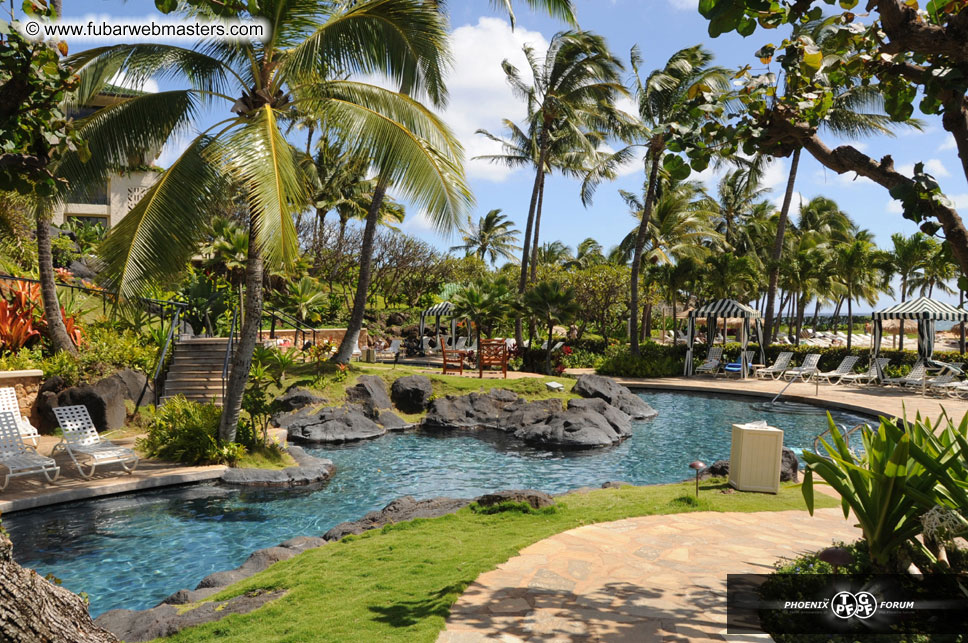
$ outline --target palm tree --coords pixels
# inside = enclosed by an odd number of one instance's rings
[[[688,105],[697,88],[722,92],[728,91],[730,75],[724,68],[710,66],[713,54],[699,45],[675,52],[664,67],[653,71],[643,80],[639,72],[642,60],[636,47],[631,52],[632,65],[635,72],[635,91],[640,122],[637,126],[639,141],[613,154],[604,165],[587,175],[582,193],[584,203],[589,203],[595,187],[608,167],[629,161],[636,147],[645,147],[645,167],[648,177],[642,217],[635,239],[630,282],[630,347],[632,354],[639,354],[638,326],[639,280],[652,212],[658,190],[660,165],[667,149],[667,142],[671,127],[688,127],[703,117],[689,109]]]
[[[721,233],[727,246],[739,252],[750,252],[754,250],[745,234],[745,223],[762,199],[772,190],[761,185],[764,161],[762,157],[757,157],[757,161],[727,173],[718,183],[716,198],[710,198],[708,208],[714,212],[713,217],[718,220],[717,230]]]
[[[505,154],[482,158],[515,166],[524,164],[533,166],[535,174],[524,237],[520,277],[518,287],[522,294],[528,281],[530,255],[537,254],[535,249],[538,206],[545,176],[554,166],[569,171],[584,164],[575,160],[596,155],[604,134],[620,127],[619,115],[614,106],[615,97],[626,92],[620,81],[621,63],[610,53],[603,37],[584,31],[559,32],[554,36],[543,59],[538,56],[532,47],[525,45],[524,50],[533,78],[532,85],[524,82],[518,69],[505,60],[502,65],[514,93],[526,101],[528,106],[528,126],[526,132],[509,121],[504,122],[512,134],[510,140],[505,141],[485,131],[479,132],[503,143]],[[514,334],[520,346],[523,340],[521,320],[517,319]]]
[[[575,298],[574,289],[569,286],[565,286],[559,281],[553,280],[540,282],[526,292],[523,298],[523,306],[532,315],[542,320],[548,332],[548,337],[546,355],[546,373],[551,375],[551,358],[553,346],[553,332],[556,325],[569,324],[579,314],[579,308]]]
[[[874,134],[893,136],[892,127],[903,125],[921,129],[920,121],[909,119],[901,123],[895,122],[883,111],[883,97],[877,85],[858,85],[847,89],[835,84],[840,93],[834,96],[827,118],[822,121],[822,126],[840,138],[855,139]],[[792,150],[791,163],[770,260],[766,312],[764,327],[765,337],[771,337],[775,300],[784,240],[802,148],[798,146]],[[831,43],[836,49],[840,31],[835,18],[828,18],[821,21],[811,21],[794,27],[793,38],[801,40],[804,44],[818,46],[822,53]],[[785,94],[796,94],[799,90],[800,76],[788,76],[782,81]],[[824,77],[822,73],[815,76],[815,80],[820,80]]]
[[[476,338],[478,347],[483,335],[491,333],[493,329],[512,315],[516,306],[517,296],[508,279],[503,276],[490,280],[484,280],[476,284],[468,285],[456,293],[451,299],[453,306],[453,316],[469,318],[476,325]]]
[[[834,253],[837,270],[837,278],[844,287],[848,310],[848,323],[847,350],[851,349],[853,324],[852,305],[854,300],[863,300],[872,305],[876,304],[878,293],[891,291],[887,279],[889,272],[889,258],[868,241],[860,239],[834,246]]]
[[[463,244],[449,248],[453,251],[464,251],[466,256],[475,255],[482,260],[488,258],[493,267],[499,257],[514,261],[514,251],[520,249],[515,243],[518,237],[519,231],[513,228],[513,223],[497,209],[493,209],[480,219],[476,225],[468,216],[466,228],[462,230]]]
[[[90,117],[92,158],[102,154],[101,167],[115,162],[134,140],[141,146],[157,146],[191,122],[200,101],[225,103],[229,115],[197,136],[102,244],[102,257],[121,296],[139,295],[154,281],[166,282],[179,272],[192,255],[204,229],[213,187],[229,178],[244,190],[249,238],[244,321],[227,388],[219,431],[221,441],[234,441],[241,402],[261,322],[264,263],[289,265],[298,255],[293,215],[309,205],[315,188],[307,158],[286,139],[280,123],[295,110],[324,121],[373,165],[386,182],[375,189],[367,222],[375,226],[386,185],[392,183],[400,194],[422,206],[436,226],[446,229],[468,207],[471,199],[461,171],[462,149],[441,121],[421,104],[407,95],[344,77],[351,73],[383,73],[437,105],[446,99],[442,70],[447,56],[446,24],[437,10],[418,0],[375,0],[350,4],[320,4],[312,0],[267,0],[253,10],[253,17],[267,20],[271,34],[267,42],[205,42],[193,49],[153,44],[118,45],[84,51],[71,61],[81,74],[79,102],[91,97],[120,70],[137,79],[160,74],[185,78],[189,87],[129,98]],[[359,282],[368,287],[373,234],[364,240]],[[339,64],[341,74],[334,80],[329,66]]]
[[[916,287],[916,281],[922,276],[928,257],[932,250],[930,238],[923,233],[917,232],[907,238],[901,233],[892,233],[891,267],[893,273],[900,278],[900,299],[902,303],[906,301],[907,296],[913,293]],[[900,339],[899,349],[903,350],[905,336],[904,329],[904,322],[902,318],[899,331]]]
[[[575,260],[569,247],[560,241],[545,242],[538,248],[537,265],[553,267],[563,267]]]
[[[562,20],[572,25],[577,25],[574,3],[570,0],[526,0],[527,4],[534,10],[542,10],[551,16]],[[502,8],[506,10],[510,20],[512,28],[515,26],[516,18],[512,8],[511,0],[491,0],[491,4],[497,8]],[[437,0],[438,3],[442,3],[442,0]]]
[[[752,258],[748,256],[738,256],[728,251],[711,255],[706,261],[706,274],[704,280],[705,289],[712,299],[730,298],[743,302],[750,300],[750,294],[755,291],[757,281],[760,275]]]
[[[932,297],[935,289],[947,294],[953,294],[954,290],[947,283],[956,278],[959,272],[952,258],[949,243],[939,243],[933,239],[929,239],[929,249],[924,262],[921,273],[912,280],[911,285],[912,289],[919,288],[922,296]]]
[[[593,266],[603,264],[607,261],[600,243],[592,237],[588,237],[580,242],[577,247],[573,259],[564,262],[564,268],[571,270],[581,270]]]

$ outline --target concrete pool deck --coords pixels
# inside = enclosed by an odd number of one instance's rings
[[[550,537],[526,548],[498,568],[480,575],[456,602],[436,643],[465,643],[547,641],[563,642],[594,641],[650,643],[772,639],[724,636],[726,617],[725,585],[727,573],[769,573],[776,562],[821,549],[836,541],[855,541],[861,534],[837,509],[819,509],[812,518],[806,511],[746,513],[703,512],[641,517],[582,527]]]

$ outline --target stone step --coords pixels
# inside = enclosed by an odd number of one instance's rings
[[[213,402],[218,406],[222,406],[222,399],[221,395],[203,396],[183,395],[187,400],[203,403]],[[164,404],[167,400],[171,399],[176,395],[165,395],[160,398],[160,404]]]

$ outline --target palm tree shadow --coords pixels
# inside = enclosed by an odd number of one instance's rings
[[[469,584],[468,582],[460,582],[442,588],[423,599],[417,600],[400,601],[389,605],[381,606],[368,606],[369,611],[377,615],[374,619],[378,622],[389,624],[393,627],[409,627],[419,623],[431,617],[438,616],[445,619],[449,616],[451,607],[457,598],[462,594]]]

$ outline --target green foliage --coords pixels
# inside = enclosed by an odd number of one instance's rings
[[[649,341],[640,346],[640,355],[633,356],[626,346],[611,347],[597,367],[597,372],[606,375],[649,378],[654,377],[673,377],[682,375],[687,346],[681,344],[674,346],[659,344],[655,342]]]
[[[62,235],[51,239],[51,246],[53,265],[56,267],[66,267],[81,257],[74,242],[67,235]]]
[[[144,438],[138,439],[138,446],[150,457],[191,465],[202,465],[226,463],[233,464],[247,451],[244,445],[236,443],[219,444],[217,437],[221,409],[213,404],[201,404],[176,395],[157,410]]]
[[[898,556],[906,542],[916,547],[920,543],[914,538],[922,532],[921,518],[927,507],[934,506],[934,489],[938,481],[924,466],[911,457],[912,433],[926,429],[920,421],[906,426],[883,417],[877,430],[867,427],[861,429],[864,453],[861,459],[851,451],[844,436],[828,414],[828,420],[832,444],[825,439],[820,439],[824,455],[805,450],[803,455],[806,465],[802,490],[808,509],[813,512],[815,474],[840,494],[845,518],[853,512],[864,535],[873,563],[882,571],[903,571],[907,566]]]
[[[236,301],[236,294],[226,278],[195,270],[190,269],[175,298],[188,304],[181,318],[191,326],[195,334],[207,333],[213,335],[218,334],[218,320],[229,311]]]

